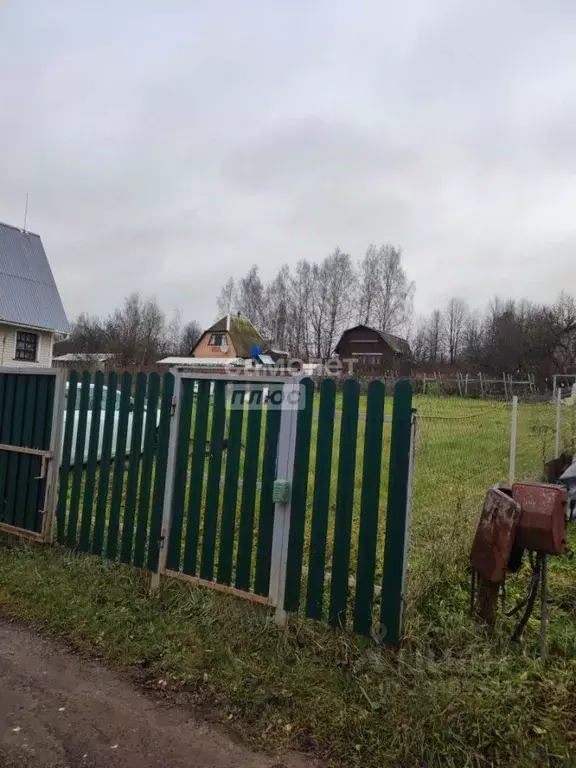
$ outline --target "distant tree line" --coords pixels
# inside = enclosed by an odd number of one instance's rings
[[[451,297],[445,306],[414,322],[412,316],[415,286],[403,267],[401,250],[389,244],[379,246],[370,245],[362,259],[355,262],[349,254],[338,248],[318,263],[302,259],[293,266],[283,265],[272,279],[266,282],[261,279],[258,266],[254,265],[239,280],[231,276],[222,288],[217,300],[219,313],[238,312],[250,319],[263,334],[289,353],[304,359],[330,357],[343,330],[353,325],[363,324],[407,338],[411,345],[413,369],[448,365],[461,370],[516,374],[533,373],[541,379],[576,368],[576,300],[563,292],[553,304],[493,298],[484,312],[473,309],[460,297]]]
[[[271,281],[264,283],[260,278],[258,266],[253,265],[244,276],[236,280],[231,276],[221,290],[217,303],[220,314],[239,312],[250,319],[263,335],[274,340],[277,346],[295,356],[305,359],[330,357],[343,330],[351,325],[360,323],[393,333],[406,333],[409,326],[414,288],[403,267],[400,250],[390,244],[378,246],[370,245],[363,259],[355,263],[350,255],[337,248],[319,263],[301,259],[295,266],[283,265]]]
[[[115,310],[107,316],[101,317],[81,313],[72,324],[71,336],[58,345],[58,354],[73,352],[86,354],[103,353],[114,354],[117,365],[149,365],[168,355],[188,355],[202,334],[202,328],[195,320],[182,325],[181,312],[177,311],[168,319],[154,298],[143,298],[136,292],[125,298],[123,307]]]
[[[576,364],[576,300],[571,296],[563,292],[553,304],[539,304],[524,300],[518,301],[493,298],[483,314],[471,309],[463,299],[453,296],[443,309],[436,309],[427,317],[418,320],[411,334],[411,347],[415,364],[449,364],[471,371],[491,371],[501,373],[532,373],[543,379],[555,373],[565,373]]]

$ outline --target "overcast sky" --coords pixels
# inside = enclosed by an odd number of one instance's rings
[[[179,306],[185,319],[213,322],[219,288],[229,275],[240,276],[255,262],[266,279],[284,262],[322,258],[337,245],[359,259],[370,243],[392,242],[402,247],[407,270],[416,283],[416,312],[427,312],[457,293],[481,308],[494,293],[549,301],[563,288],[576,293],[576,7],[573,0],[409,0],[403,3],[381,0],[214,0],[83,2],[76,0],[0,0],[0,220],[22,226],[25,192],[29,193],[28,229],[41,233],[69,318],[83,310],[99,314],[112,310],[131,291],[155,295],[168,313]]]

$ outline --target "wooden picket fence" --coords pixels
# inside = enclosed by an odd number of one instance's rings
[[[189,374],[97,373],[71,371],[68,381],[57,515],[57,540],[65,546],[205,586],[230,592],[275,607],[280,621],[285,611],[345,628],[351,618],[353,630],[391,644],[400,639],[406,561],[413,427],[410,383],[398,382],[392,403],[382,382],[372,381],[364,399],[358,381],[347,381],[340,396],[333,380],[324,380],[316,393],[311,379],[297,381],[301,405],[295,411],[275,404],[295,380],[234,380]],[[289,498],[274,497],[276,484],[290,483]],[[245,395],[240,407],[231,405],[239,391]]]

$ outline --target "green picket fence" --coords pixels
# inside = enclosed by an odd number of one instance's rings
[[[92,380],[89,372],[71,371],[67,389],[58,504],[56,513],[57,541],[70,547],[153,570],[157,567],[169,438],[174,379],[172,375],[138,374],[134,378],[128,373],[109,372],[105,385],[102,372],[96,372]]]
[[[230,388],[226,380],[179,377],[111,372],[105,382],[103,374],[71,373],[68,383],[57,517],[57,540],[69,547],[157,571],[165,497],[170,499],[168,535],[163,572],[208,585],[220,585],[252,599],[269,599],[275,508],[273,493],[283,413],[263,398],[261,407],[230,408]],[[347,380],[340,395],[333,380],[325,380],[316,394],[311,379],[302,380],[305,407],[297,413],[290,509],[290,532],[287,545],[284,609],[343,628],[351,624],[355,632],[397,642],[400,632],[405,555],[411,428],[411,386],[406,382],[398,383],[393,404],[382,382],[372,382],[364,398],[357,381]],[[269,394],[283,384],[268,384]],[[177,407],[173,412],[173,394],[177,392]],[[166,497],[167,477],[173,479]],[[252,380],[250,389],[264,386]]]
[[[300,611],[309,618],[327,621],[334,626],[345,627],[351,618],[356,633],[383,637],[395,643],[399,635],[405,559],[412,410],[412,391],[409,382],[399,382],[388,409],[384,382],[371,381],[365,398],[361,398],[359,381],[347,380],[338,401],[334,379],[322,381],[319,393],[315,393],[311,381],[304,380],[306,408],[299,413],[298,420],[285,601],[286,611]]]
[[[181,382],[171,512],[170,532],[166,566],[172,575],[182,574],[261,596],[268,596],[274,508],[272,496],[281,411],[269,407],[264,397],[259,398],[262,407],[229,408],[230,401],[240,394],[244,400],[244,384],[234,384],[231,392],[225,380],[183,378]],[[257,383],[251,385],[252,391],[264,389]]]
[[[0,443],[4,446],[17,446],[40,451],[49,449],[51,439],[55,377],[51,375],[0,372]],[[45,504],[46,481],[41,455],[14,452],[4,447],[0,452],[0,523],[36,533],[42,531],[42,514]]]

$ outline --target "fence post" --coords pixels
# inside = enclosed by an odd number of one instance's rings
[[[509,484],[511,485],[515,482],[516,470],[517,433],[518,407],[518,396],[513,396],[512,401],[512,410],[511,417],[510,438],[509,465]]]
[[[159,545],[157,570],[151,574],[150,587],[150,592],[154,593],[158,590],[160,583],[160,576],[165,570],[169,539],[172,510],[172,502],[175,472],[175,461],[179,435],[180,406],[181,402],[180,394],[182,377],[178,371],[174,370],[174,385],[170,423],[170,432],[162,513],[162,520]]]
[[[289,495],[287,502],[279,502],[275,503],[272,545],[269,596],[270,604],[276,608],[275,620],[278,625],[284,626],[286,622],[286,613],[284,605],[286,585],[288,550],[290,528],[291,500]],[[295,449],[298,415],[298,409],[306,404],[300,403],[301,385],[301,377],[295,377],[284,384],[277,460],[276,479],[289,481],[291,494],[293,483]]]
[[[411,498],[410,483],[413,426],[412,403],[412,388],[409,381],[403,380],[396,385],[394,395],[390,457],[387,512],[380,626],[380,638],[386,644],[396,644],[400,641],[405,596],[404,592]]]
[[[66,388],[67,372],[65,368],[56,372],[52,416],[52,428],[50,446],[53,457],[49,463],[46,482],[45,513],[42,522],[42,533],[44,541],[52,544],[54,536],[54,517],[58,500],[60,468],[64,423],[64,416],[66,405]]]
[[[561,407],[562,390],[559,386],[557,390],[556,403],[556,420],[555,443],[555,458],[559,457],[560,453],[561,437]]]
[[[408,474],[408,484],[406,504],[406,515],[403,570],[402,577],[402,594],[404,602],[406,591],[406,578],[411,528],[412,516],[412,507],[415,457],[417,426],[417,410],[412,408],[410,439],[410,448]]]

